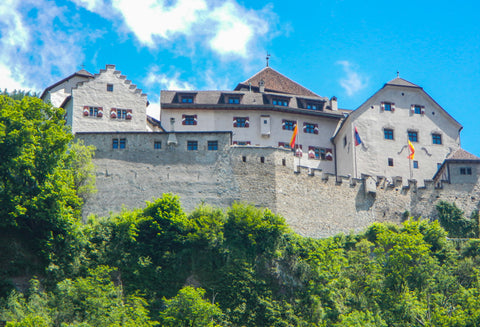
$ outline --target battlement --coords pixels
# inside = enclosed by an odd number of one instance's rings
[[[305,236],[324,237],[339,233],[359,232],[374,222],[388,221],[398,223],[402,222],[405,213],[432,219],[436,217],[435,204],[441,200],[454,202],[467,213],[479,209],[480,183],[462,184],[450,184],[443,182],[435,184],[433,180],[425,180],[421,187],[416,179],[404,181],[401,177],[392,177],[363,175],[359,178],[340,176],[315,168],[295,164],[295,158],[290,150],[281,148],[231,145],[231,132],[175,133],[176,145],[166,145],[170,133],[159,132],[99,133],[80,133],[76,136],[97,147],[94,160],[97,170],[97,182],[98,194],[85,203],[84,216],[93,213],[104,215],[111,211],[120,211],[123,203],[127,208],[142,207],[144,203],[167,192],[178,194],[186,211],[193,210],[200,202],[219,207],[228,207],[235,201],[241,201],[268,208],[285,217],[288,224],[297,232]],[[127,149],[117,150],[111,148],[111,138],[120,136],[128,138]],[[198,143],[198,151],[187,150],[186,143],[194,136]],[[218,151],[207,150],[207,140],[218,139]],[[116,193],[117,200],[112,202],[110,195],[112,190],[122,190]],[[162,144],[162,149],[152,150],[154,141]]]

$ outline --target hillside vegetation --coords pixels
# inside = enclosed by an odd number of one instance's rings
[[[108,217],[90,217],[86,223],[80,223],[81,202],[92,193],[91,149],[75,143],[63,124],[63,110],[50,107],[37,99],[28,98],[18,101],[0,96],[0,298],[0,321],[6,321],[9,326],[335,326],[477,326],[480,319],[480,241],[474,239],[458,241],[448,240],[446,231],[435,221],[409,219],[403,225],[373,224],[363,234],[341,235],[324,239],[304,238],[290,231],[283,218],[269,211],[237,202],[225,211],[203,205],[188,214],[183,211],[178,197],[167,193],[142,208],[114,214]],[[438,208],[442,223],[454,237],[478,236],[478,212],[468,220],[454,204],[441,203]]]

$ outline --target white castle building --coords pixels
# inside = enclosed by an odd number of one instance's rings
[[[416,179],[421,186],[425,180],[448,178],[450,182],[452,177],[476,174],[480,158],[470,154],[462,156],[463,160],[459,167],[444,162],[460,149],[460,133],[462,126],[419,86],[398,77],[387,83],[355,110],[339,109],[336,97],[322,97],[284,76],[268,66],[244,82],[238,84],[233,90],[220,91],[189,91],[161,90],[160,121],[148,116],[146,110],[148,103],[147,96],[116,69],[114,65],[108,65],[94,76],[83,69],[46,88],[40,98],[66,110],[66,122],[74,133],[89,133],[118,132],[111,139],[111,151],[120,151],[129,147],[129,138],[132,132],[152,133],[157,131],[168,135],[167,145],[173,145],[187,151],[222,151],[217,139],[205,140],[194,136],[209,133],[230,135],[230,146],[288,148],[295,125],[298,131],[295,144],[296,166],[303,166],[320,170],[326,173],[357,178],[367,175],[375,180],[380,177],[388,179],[401,178],[406,182],[410,179]],[[163,144],[149,136],[151,150],[161,149]],[[184,143],[178,143],[176,133],[190,133]],[[458,174],[444,172],[446,166],[458,169]],[[408,141],[413,145],[415,153],[412,159],[407,159],[411,153]]]

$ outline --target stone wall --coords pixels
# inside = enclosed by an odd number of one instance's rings
[[[299,167],[294,171],[294,158],[289,150],[266,147],[230,146],[231,133],[176,133],[177,145],[167,145],[168,133],[84,133],[76,136],[97,147],[94,162],[97,168],[97,194],[87,201],[84,208],[84,217],[89,214],[106,215],[110,212],[118,212],[124,207],[128,209],[145,207],[145,203],[168,192],[179,195],[184,209],[189,212],[202,202],[225,209],[235,201],[247,202],[260,207],[267,207],[284,217],[293,230],[302,235],[313,237],[325,237],[339,233],[359,232],[374,222],[401,222],[407,210],[411,215],[436,218],[435,205],[440,199],[455,203],[469,215],[471,211],[479,209],[480,184],[443,184],[441,188],[435,188],[432,181],[425,181],[425,186],[417,187],[417,181],[390,180],[365,176],[361,179],[334,176],[320,170]],[[127,147],[121,150],[110,149],[113,137],[127,137]],[[199,150],[190,152],[186,147],[187,140],[198,140]],[[218,150],[210,151],[205,148],[208,140],[218,140]],[[162,149],[153,150],[154,141],[162,143]]]

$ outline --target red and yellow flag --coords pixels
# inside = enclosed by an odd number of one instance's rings
[[[410,151],[410,153],[408,157],[408,159],[414,159],[415,150],[413,145],[410,141],[409,139],[408,142],[408,147]]]
[[[295,125],[291,139],[289,145],[293,150],[295,146],[296,137],[298,132],[297,126],[299,125],[297,124],[295,124]]]

